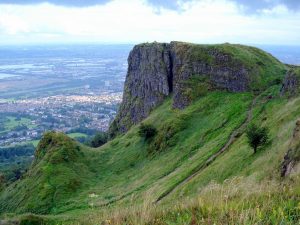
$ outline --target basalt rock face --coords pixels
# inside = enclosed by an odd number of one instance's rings
[[[287,176],[292,172],[295,167],[300,161],[300,121],[299,119],[296,123],[295,129],[294,129],[292,138],[291,139],[288,150],[285,156],[281,166],[281,176],[283,177]]]
[[[185,108],[192,102],[195,97],[199,97],[207,91],[214,90],[221,90],[233,92],[242,92],[255,90],[264,87],[274,74],[268,71],[269,65],[275,65],[280,72],[276,75],[280,76],[284,66],[277,60],[270,55],[258,49],[246,46],[226,44],[218,45],[201,45],[179,42],[172,42],[169,44],[156,42],[149,44],[141,44],[134,47],[129,56],[128,61],[128,70],[124,88],[123,100],[116,118],[110,127],[110,134],[126,132],[133,125],[138,123],[148,116],[152,109],[161,104],[167,96],[172,96],[174,108],[181,109]],[[266,79],[262,79],[262,74],[267,74]]]
[[[235,59],[228,53],[217,47],[209,46],[193,45],[186,43],[175,43],[171,43],[171,53],[173,61],[173,81],[174,89],[173,106],[176,108],[182,109],[189,105],[191,101],[191,96],[186,92],[188,88],[187,81],[193,77],[199,77],[198,81],[207,82],[207,85],[211,85],[216,89],[220,89],[235,92],[241,92],[249,90],[250,88],[249,72],[242,63]]]
[[[163,102],[163,101],[172,91],[172,73],[171,71],[172,67],[170,53],[170,46],[167,44],[154,43],[152,44],[144,44],[136,46],[134,48],[131,52],[128,59],[128,70],[124,88],[123,101],[120,107],[118,115],[111,127],[117,125],[117,130],[124,133],[131,125],[139,122],[146,117],[147,117],[152,109]]]
[[[290,97],[291,97],[299,93],[300,91],[300,69],[296,67],[289,70],[286,75],[281,89],[281,96],[286,95]]]

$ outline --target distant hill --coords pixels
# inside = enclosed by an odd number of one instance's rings
[[[0,196],[0,211],[5,221],[16,220],[26,224],[31,222],[55,224],[278,224],[296,224],[300,221],[299,134],[300,97],[299,92],[299,67],[285,65],[264,51],[246,46],[226,44],[220,45],[198,45],[176,42],[170,44],[149,43],[136,46],[130,54],[128,72],[125,84],[123,101],[116,119],[110,129],[113,139],[100,148],[92,149],[77,143],[66,135],[52,132],[46,133],[37,148],[34,162],[28,172],[19,180],[4,189]],[[246,131],[250,124],[268,128],[268,140],[255,155],[248,143]],[[141,136],[141,122],[152,131],[147,138]]]

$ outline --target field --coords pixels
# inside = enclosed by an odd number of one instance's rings
[[[85,137],[89,136],[83,133],[69,133],[68,136],[72,138]]]
[[[18,126],[19,126],[23,125],[29,127],[27,128],[32,128],[36,126],[32,125],[31,120],[27,118],[21,117],[19,120],[15,117],[9,116],[8,118],[7,116],[8,122],[5,123],[5,128],[8,130],[10,130]]]
[[[70,136],[68,137],[75,139],[81,137],[87,137],[89,136],[83,133],[71,133],[66,135]],[[32,143],[36,148],[40,140],[34,140],[26,143]]]

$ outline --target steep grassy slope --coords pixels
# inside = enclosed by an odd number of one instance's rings
[[[67,199],[71,197],[80,189],[87,187],[93,174],[92,168],[89,167],[89,163],[85,158],[85,154],[81,147],[66,135],[50,132],[45,134],[39,144],[35,154],[35,159],[32,166],[22,179],[9,186],[1,196],[0,209],[3,211],[9,211],[19,213],[29,212],[46,214],[45,213],[55,212],[65,201]]]
[[[300,220],[300,187],[299,170],[294,171],[294,175],[289,180],[280,178],[281,165],[293,135],[293,131],[300,114],[300,98],[287,99],[279,97],[280,86],[273,86],[258,97],[254,106],[252,122],[266,126],[270,129],[270,142],[255,155],[247,143],[245,135],[242,131],[227,150],[206,167],[199,170],[194,170],[208,158],[224,145],[233,129],[225,130],[229,124],[223,125],[218,137],[218,126],[214,125],[214,129],[209,131],[213,136],[207,138],[204,145],[200,145],[206,133],[201,130],[204,121],[208,119],[209,123],[214,123],[215,119],[222,115],[225,111],[207,117],[194,114],[189,126],[177,134],[183,139],[177,139],[177,144],[181,145],[173,156],[173,149],[162,153],[154,158],[151,163],[152,168],[148,168],[149,174],[143,172],[144,167],[138,168],[139,174],[135,175],[135,184],[141,179],[143,185],[158,169],[160,170],[167,165],[172,165],[168,172],[158,179],[152,181],[148,188],[141,192],[135,191],[131,197],[118,202],[116,207],[101,214],[101,210],[82,221],[91,224],[108,219],[114,224],[127,222],[131,224],[203,224],[226,224],[230,223],[253,224],[257,223],[266,224],[297,224]],[[156,124],[162,132],[167,133],[160,126],[160,108],[149,117],[147,121]],[[239,124],[245,119],[245,112],[250,105],[252,98],[245,98],[244,114],[240,117]],[[227,103],[222,97],[228,95],[224,93],[211,93],[206,98],[218,96],[220,100]],[[123,185],[127,184],[123,194],[134,184],[124,181]],[[152,204],[166,192],[169,193],[157,204]],[[183,184],[180,183],[194,173],[194,177]],[[238,99],[242,96],[235,94],[229,94]],[[125,145],[120,138],[117,145]],[[131,135],[127,134],[126,140],[130,139]],[[219,108],[212,108],[212,111],[218,111]],[[186,140],[190,147],[184,144],[184,140]],[[156,158],[160,164],[154,164]],[[125,205],[132,205],[128,210]],[[191,110],[195,104],[185,111]],[[239,127],[236,123],[235,128]]]
[[[252,98],[250,94],[236,94],[215,92],[199,100],[185,110],[181,111],[171,109],[171,100],[167,101],[152,114],[145,122],[153,123],[160,131],[152,143],[147,143],[137,135],[138,128],[134,127],[125,135],[114,140],[98,150],[86,149],[75,144],[69,139],[61,134],[54,134],[50,133],[44,137],[38,148],[37,161],[25,178],[7,189],[1,196],[1,211],[48,213],[62,212],[70,209],[95,207],[107,204],[135,193],[140,193],[148,189],[157,181],[172,172],[175,168],[179,167],[189,158],[197,153],[197,158],[208,157],[219,149],[227,140],[231,132],[241,124],[246,119],[246,112],[249,107]],[[63,187],[59,186],[61,182],[67,186],[72,182],[74,175],[74,182],[78,180],[81,191],[75,194],[69,189],[72,194],[64,194]],[[63,156],[69,151],[81,154],[68,161],[64,161]],[[34,197],[28,193],[33,188],[38,195]],[[51,202],[59,192],[60,196],[55,200],[55,204]],[[90,194],[95,194],[97,198],[89,198]],[[46,204],[47,208],[42,207],[41,204]],[[87,186],[91,188],[83,188]]]
[[[159,131],[156,137],[150,142],[146,142],[138,136],[138,126],[134,127],[124,136],[118,137],[99,149],[89,149],[79,146],[63,135],[49,133],[40,144],[39,149],[46,149],[47,154],[40,159],[26,177],[9,188],[2,194],[0,199],[2,212],[26,212],[60,214],[49,219],[73,224],[73,220],[81,220],[83,224],[99,222],[108,218],[113,219],[119,217],[114,214],[109,213],[102,217],[98,213],[110,211],[115,212],[134,204],[136,207],[143,206],[145,201],[153,215],[146,220],[162,216],[172,220],[176,218],[172,213],[163,215],[151,210],[155,201],[164,193],[195,172],[195,169],[224,146],[229,139],[232,132],[241,126],[245,121],[253,99],[252,94],[235,94],[223,92],[213,92],[201,98],[184,110],[171,110],[171,101],[167,100],[164,104],[156,109],[144,122],[154,124]],[[241,133],[232,145],[212,163],[198,172],[192,179],[175,189],[161,200],[158,207],[168,207],[180,198],[184,200],[188,196],[196,199],[199,194],[207,192],[212,181],[222,183],[227,179],[233,179],[237,176],[244,177],[237,185],[242,186],[239,195],[248,188],[261,188],[259,183],[271,179],[279,179],[279,169],[294,127],[300,113],[300,98],[289,100],[277,96],[270,99],[270,95],[274,96],[279,94],[279,86],[274,86],[258,98],[253,110],[253,120],[258,123],[262,123],[271,129],[271,143],[254,156],[246,142],[245,135]],[[77,162],[77,156],[70,161],[60,160],[66,149],[72,149],[80,155]],[[285,197],[297,197],[291,204],[290,208],[296,211],[295,204],[299,201],[298,192],[293,191]],[[196,207],[198,203],[188,202],[181,210],[185,207]],[[257,198],[260,202],[265,196],[265,192],[258,193],[263,195]],[[224,188],[230,195],[232,187],[228,187]],[[133,214],[129,219],[137,220],[138,216]],[[136,212],[132,207],[130,213]],[[276,183],[272,189],[276,190]],[[219,188],[216,192],[220,194]],[[63,163],[56,164],[59,161]]]

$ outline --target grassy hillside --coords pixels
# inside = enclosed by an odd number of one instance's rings
[[[170,99],[155,110],[144,122],[153,124],[159,131],[152,141],[145,141],[138,134],[138,126],[133,127],[128,133],[115,139],[99,149],[91,149],[81,146],[62,134],[50,133],[44,137],[38,147],[37,160],[30,171],[24,178],[8,188],[1,194],[0,207],[2,212],[50,214],[46,219],[68,223],[77,220],[87,223],[95,224],[107,219],[116,221],[132,220],[132,224],[141,224],[148,220],[152,224],[183,224],[182,220],[190,221],[197,210],[205,210],[196,216],[198,220],[205,216],[220,219],[214,209],[224,214],[229,206],[234,208],[236,216],[231,219],[237,219],[247,209],[253,216],[252,221],[259,221],[255,207],[258,202],[263,205],[267,197],[270,205],[287,204],[289,208],[282,208],[292,215],[285,220],[291,224],[299,217],[299,190],[290,185],[288,193],[281,193],[280,174],[279,169],[300,112],[300,97],[289,100],[278,96],[280,86],[274,86],[258,97],[252,106],[254,97],[250,93],[238,94],[216,92],[210,93],[196,101],[184,110],[172,110]],[[251,107],[252,107],[252,122],[265,125],[270,128],[270,143],[255,156],[247,143],[244,132],[240,127],[245,123]],[[209,165],[198,170],[209,158],[220,150],[230,138],[231,134],[239,128],[233,143]],[[143,213],[136,208],[147,207],[148,214],[141,218],[133,213]],[[271,207],[259,209],[264,213],[270,213]],[[169,193],[161,199],[158,204],[154,204],[164,193]],[[155,222],[157,218],[165,218],[164,222]],[[171,207],[176,201],[178,205],[176,210]],[[183,183],[193,173],[196,173],[192,178]],[[224,200],[225,195],[229,198],[225,206]],[[283,197],[275,197],[280,192]],[[198,202],[199,195],[204,199]],[[215,198],[209,199],[207,193]],[[126,209],[133,206],[129,213]],[[158,213],[163,207],[164,213]],[[240,205],[247,198],[245,205]],[[265,187],[267,181],[270,188]],[[164,223],[168,220],[174,222]]]
[[[0,203],[0,209],[7,211],[12,211],[18,213],[30,212],[43,214],[53,212],[55,212],[57,207],[75,194],[78,189],[88,186],[91,177],[93,177],[93,172],[85,158],[84,153],[79,145],[73,140],[62,134],[51,132],[44,135],[37,148],[35,155],[35,159],[31,167],[24,177],[8,187],[2,195],[2,200]]]

